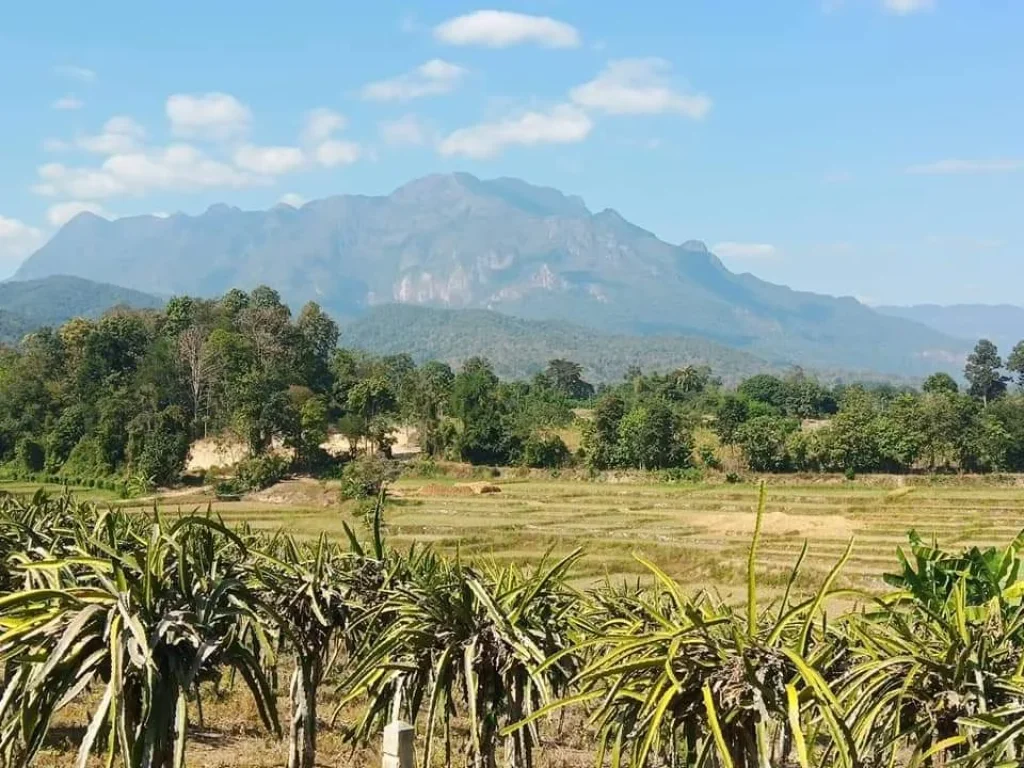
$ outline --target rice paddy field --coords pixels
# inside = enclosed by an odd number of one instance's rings
[[[716,588],[727,594],[743,585],[757,494],[756,484],[676,484],[664,483],[502,478],[475,483],[443,478],[403,478],[393,486],[385,517],[387,536],[393,546],[404,547],[419,542],[468,557],[531,563],[581,547],[587,552],[574,577],[580,586],[647,573],[635,556],[647,557],[685,586]],[[1024,478],[946,477],[871,477],[855,480],[778,477],[769,479],[768,506],[758,560],[760,582],[770,593],[773,584],[781,588],[805,541],[808,548],[801,579],[813,583],[834,564],[853,539],[853,553],[840,578],[844,585],[881,590],[883,572],[896,566],[895,553],[912,529],[950,548],[1008,544],[1024,526]],[[240,501],[221,502],[200,493],[181,492],[145,502],[168,511],[190,511],[210,506],[229,523],[245,522],[257,528],[282,529],[301,536],[344,536],[344,522],[359,530],[361,522],[350,505],[340,504],[336,485],[295,479]],[[98,503],[124,503],[100,494]]]

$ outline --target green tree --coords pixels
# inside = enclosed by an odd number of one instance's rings
[[[466,361],[453,380],[451,398],[451,412],[461,423],[457,448],[461,459],[478,464],[497,464],[506,463],[510,457],[512,447],[503,409],[504,402],[498,398],[499,382],[488,362],[481,358],[472,358]]]
[[[1024,340],[1016,344],[1007,359],[1006,364],[1007,370],[1016,375],[1018,385],[1024,388]]]
[[[839,414],[831,420],[828,435],[828,460],[829,468],[842,471],[878,471],[882,466],[882,453],[878,432],[877,409],[871,397],[865,390],[855,389],[846,393]]]
[[[878,417],[877,432],[880,450],[883,460],[892,470],[905,471],[912,469],[921,456],[925,446],[927,425],[925,421],[925,413],[918,398],[909,394],[904,394],[897,397]]]
[[[357,415],[367,427],[364,435],[370,443],[371,450],[386,450],[388,436],[393,426],[393,418],[397,411],[397,401],[388,381],[383,375],[375,375],[357,382],[348,392],[347,405],[349,410]]]
[[[682,466],[688,463],[690,444],[679,435],[677,422],[670,408],[658,399],[636,405],[623,416],[619,424],[617,447],[617,458],[619,464],[640,469],[657,469],[675,466]]]
[[[748,401],[744,398],[733,394],[725,394],[720,400],[716,407],[714,415],[714,429],[723,444],[730,445],[736,441],[737,431],[749,417]]]
[[[561,359],[554,359],[549,362],[544,374],[554,388],[566,397],[577,400],[586,400],[594,395],[594,387],[582,378],[583,370],[581,365],[572,361]]]
[[[625,413],[625,402],[619,395],[611,393],[602,397],[595,406],[592,420],[584,424],[583,446],[587,462],[593,469],[606,469],[614,465],[617,458],[617,447],[620,423]]]
[[[981,339],[975,347],[973,352],[968,356],[964,371],[964,375],[969,384],[969,392],[972,396],[986,404],[991,400],[996,399],[1005,393],[1007,378],[1000,372],[1003,364],[995,344],[986,339]]]
[[[417,370],[411,404],[412,417],[417,425],[418,436],[421,449],[429,456],[441,456],[448,447],[446,431],[442,427],[451,396],[454,374],[450,366],[439,361],[431,361],[426,363]]]
[[[957,383],[948,373],[943,372],[939,372],[931,375],[925,380],[922,386],[922,392],[929,394],[933,394],[944,393],[955,394],[959,392],[959,387]]]
[[[309,302],[301,309],[296,325],[303,343],[301,358],[302,377],[307,385],[321,390],[330,387],[330,364],[331,356],[337,347],[340,333],[337,323],[326,314],[316,302]]]
[[[780,410],[785,407],[786,395],[786,387],[784,382],[777,377],[769,374],[758,374],[743,381],[738,388],[738,393],[746,398],[768,404]]]
[[[764,415],[754,418],[740,425],[736,432],[736,443],[741,449],[750,469],[756,472],[781,472],[789,468],[787,444],[790,435],[799,429],[799,424],[794,420],[776,416]]]

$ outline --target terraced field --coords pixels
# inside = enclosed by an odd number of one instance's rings
[[[500,561],[536,561],[549,551],[559,555],[580,546],[588,552],[576,574],[581,586],[604,579],[645,573],[635,554],[650,558],[685,585],[715,587],[728,594],[743,584],[757,491],[753,485],[681,485],[541,480],[497,480],[498,493],[479,494],[466,484],[414,478],[397,482],[385,516],[389,540],[400,547],[419,541],[469,557],[485,556]],[[871,589],[882,588],[881,574],[895,566],[895,552],[912,528],[949,546],[1007,544],[1024,526],[1024,486],[1012,480],[944,479],[940,485],[921,478],[916,486],[902,485],[901,480],[872,478],[864,481],[796,484],[790,479],[777,479],[770,486],[759,561],[761,586],[782,588],[806,539],[809,548],[800,580],[810,583],[833,565],[853,539],[853,552],[839,583]],[[214,509],[231,522],[246,522],[265,529],[283,528],[301,535],[343,535],[342,522],[354,523],[351,510],[337,506],[335,489],[307,481],[293,481],[263,495],[264,501],[214,502]],[[162,506],[187,509],[209,503],[202,495],[162,499]]]

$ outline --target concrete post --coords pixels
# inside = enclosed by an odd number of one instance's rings
[[[414,727],[407,723],[396,720],[388,724],[384,729],[382,754],[383,760],[383,768],[415,768],[414,757]]]

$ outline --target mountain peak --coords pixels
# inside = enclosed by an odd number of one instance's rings
[[[680,247],[684,250],[699,253],[706,254],[710,252],[706,244],[700,240],[693,239],[683,242]]]
[[[484,180],[464,171],[445,174],[433,174],[411,181],[395,190],[389,199],[408,204],[448,202],[475,198],[496,201],[535,216],[564,216],[577,217],[590,215],[582,198],[565,194],[554,188],[535,185],[513,177],[502,177]]]
[[[215,203],[208,207],[204,215],[209,216],[213,216],[224,215],[239,212],[240,208],[223,203]]]

